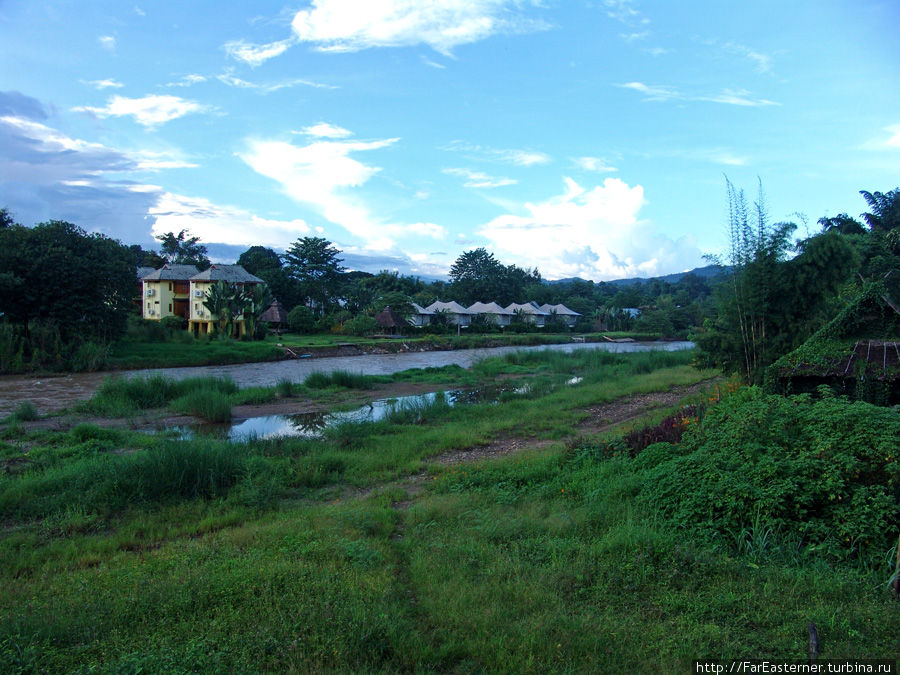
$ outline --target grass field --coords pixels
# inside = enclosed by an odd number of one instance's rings
[[[730,540],[672,520],[647,481],[663,460],[675,462],[707,438],[703,419],[730,420],[732,406],[761,407],[766,399],[689,367],[690,353],[612,354],[586,351],[569,355],[520,353],[481,362],[464,376],[470,385],[515,375],[531,387],[496,403],[422,406],[377,423],[341,425],[319,440],[277,439],[234,445],[214,440],[183,441],[85,423],[66,431],[30,430],[15,417],[0,426],[0,455],[8,471],[0,477],[0,660],[6,672],[559,672],[689,672],[693,658],[807,658],[807,623],[818,626],[821,657],[896,657],[900,613],[887,585],[892,572],[891,547],[843,556],[759,526]],[[682,411],[687,403],[710,410],[671,447],[656,444],[634,459],[622,443],[622,433]],[[648,401],[658,392],[706,383],[685,401],[640,408],[641,419],[605,426],[603,416],[623,402]],[[890,439],[896,421],[870,406],[853,410],[855,417],[880,420],[870,443]],[[333,392],[372,385],[338,376],[303,390]],[[172,389],[159,404],[172,407],[186,392]],[[419,373],[414,378],[464,377],[458,373]],[[685,482],[682,497],[696,488]]]

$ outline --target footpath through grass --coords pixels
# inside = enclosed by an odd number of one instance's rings
[[[896,657],[900,619],[887,585],[891,573],[887,537],[861,548],[795,534],[790,509],[760,509],[780,474],[766,475],[766,458],[779,447],[828,454],[840,468],[823,477],[834,495],[853,502],[858,470],[873,504],[895,509],[875,488],[894,479],[894,460],[860,455],[835,432],[806,430],[825,406],[850,437],[882,453],[898,428],[896,417],[864,404],[843,415],[841,401],[800,399],[786,406],[753,390],[714,391],[652,416],[654,424],[669,412],[688,422],[658,426],[666,440],[636,454],[620,438],[625,429],[592,435],[580,429],[589,408],[624,396],[698,383],[712,374],[691,369],[684,353],[621,355],[586,352],[571,355],[522,353],[480,363],[471,376],[528,375],[530,389],[493,403],[452,406],[439,403],[400,411],[380,423],[343,425],[318,440],[278,439],[235,445],[216,440],[182,441],[84,424],[67,432],[28,432],[15,420],[0,428],[0,455],[10,472],[0,477],[0,661],[8,672],[658,672],[689,672],[692,658],[806,658],[808,621],[817,623],[822,657]],[[442,464],[435,457],[512,437],[541,443],[539,448],[476,464]],[[731,503],[696,505],[711,490],[699,477],[746,481]],[[801,515],[813,524],[852,513],[867,527],[863,511],[830,511],[815,498]],[[820,485],[802,462],[780,468],[787,480],[805,476],[804,491]],[[659,475],[666,462],[680,479],[664,483]],[[727,454],[754,447],[758,457],[729,458]],[[694,507],[709,517],[691,520]]]

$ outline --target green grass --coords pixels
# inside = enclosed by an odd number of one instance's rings
[[[530,375],[531,393],[496,403],[405,407],[380,423],[343,425],[319,440],[271,439],[236,445],[210,440],[179,442],[86,424],[66,433],[20,431],[4,443],[3,459],[45,453],[28,471],[0,476],[0,660],[8,672],[688,672],[693,658],[806,658],[806,623],[818,626],[822,657],[896,657],[897,610],[886,584],[892,571],[888,550],[862,563],[808,554],[794,555],[759,527],[736,544],[712,544],[674,526],[641,498],[648,469],[639,461],[621,458],[599,460],[592,447],[616,437],[572,438],[587,408],[618,397],[694,383],[711,374],[694,370],[676,356],[580,356],[522,356],[480,366],[482,373]],[[510,435],[551,442],[539,449],[488,461],[447,466],[433,462],[443,452],[476,447]],[[573,373],[585,377],[577,386],[564,386]]]

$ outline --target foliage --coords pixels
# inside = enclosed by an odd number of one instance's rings
[[[763,526],[803,547],[842,559],[884,550],[897,540],[895,525],[900,515],[900,462],[896,440],[900,435],[900,419],[889,409],[828,397],[815,401],[807,395],[787,397],[763,394],[757,387],[744,388],[708,410],[700,425],[690,425],[680,445],[659,444],[648,447],[634,462],[645,472],[641,500],[681,529],[698,532],[714,540],[728,541],[736,531]]]
[[[298,305],[289,311],[287,315],[288,325],[291,331],[301,334],[307,334],[312,333],[315,327],[315,318],[312,312],[308,307],[302,305]]]
[[[116,241],[99,234],[88,235],[83,229],[64,221],[50,221],[31,228],[16,225],[0,228],[0,310],[8,320],[19,325],[27,341],[32,322],[50,322],[59,330],[63,340],[89,340],[108,341],[123,332],[134,292],[135,278],[128,249]]]
[[[296,281],[290,278],[281,256],[272,249],[261,246],[252,246],[238,257],[237,263],[250,273],[264,280],[275,299],[279,300],[288,311],[299,305],[302,299],[299,287]]]
[[[900,226],[900,187],[886,193],[862,191],[860,193],[868,204],[871,211],[863,214],[864,219],[872,231],[878,230],[888,232]]]
[[[460,255],[451,267],[450,274],[452,294],[466,307],[477,301],[496,302],[503,306],[522,300],[527,286],[541,283],[541,276],[537,270],[526,270],[513,265],[505,266],[484,248],[477,248]]]
[[[360,314],[343,323],[341,329],[341,333],[347,335],[362,336],[371,335],[379,330],[378,324],[374,317],[369,316],[365,314]]]
[[[176,235],[172,231],[156,237],[161,243],[160,254],[168,263],[192,265],[198,267],[201,271],[207,269],[210,265],[206,247],[199,243],[199,237],[189,235],[187,230],[182,230]]]
[[[343,270],[341,264],[340,251],[327,240],[320,237],[301,237],[289,248],[284,257],[290,277],[298,282],[303,297],[306,298],[314,314],[318,317],[329,310],[336,298],[336,291],[340,274]]]
[[[686,428],[698,422],[698,418],[702,413],[702,408],[695,404],[685,406],[676,413],[665,418],[656,425],[635,429],[625,434],[622,440],[628,446],[632,457],[636,456],[649,446],[656,443],[666,443],[675,444],[679,443]]]
[[[837,233],[824,233],[799,242],[799,255],[789,260],[788,255],[792,248],[791,235],[797,226],[791,223],[769,224],[762,188],[751,215],[742,190],[738,191],[726,178],[729,207],[729,283],[719,286],[716,296],[719,312],[717,319],[708,319],[694,338],[703,352],[706,363],[720,367],[729,372],[739,372],[749,381],[761,382],[765,368],[783,354],[799,345],[826,320],[829,302],[856,267],[858,261],[851,246]]]

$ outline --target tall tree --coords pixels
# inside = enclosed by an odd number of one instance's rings
[[[199,237],[189,235],[188,230],[181,230],[177,235],[171,232],[155,237],[161,242],[160,253],[169,263],[194,265],[202,270],[208,268],[210,264],[206,247],[200,243]]]
[[[879,230],[886,233],[900,225],[900,187],[885,193],[877,192],[859,191],[870,207],[870,212],[861,215],[872,231]]]
[[[303,296],[316,316],[320,317],[333,305],[338,295],[340,276],[344,269],[341,264],[340,252],[329,240],[319,237],[304,237],[297,240],[284,255],[289,275],[298,282]]]
[[[11,321],[21,325],[27,334],[29,322],[36,320],[47,321],[57,326],[65,339],[97,338],[103,340],[111,339],[123,331],[134,291],[135,273],[129,250],[119,242],[97,234],[88,235],[83,229],[65,221],[50,221],[31,228],[16,225],[0,228],[0,309]]]
[[[237,263],[250,273],[264,280],[268,286],[273,296],[280,301],[288,312],[302,301],[299,284],[289,276],[281,256],[271,248],[260,246],[252,246],[239,256]]]

